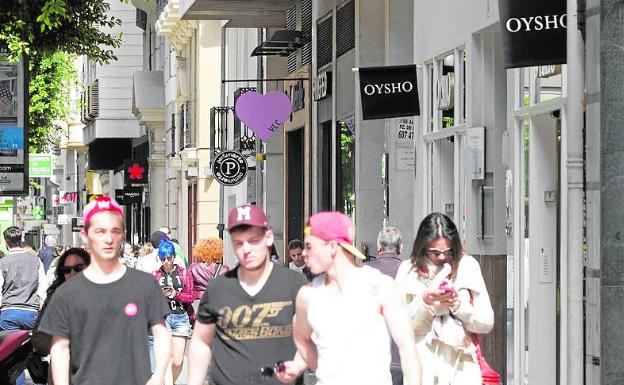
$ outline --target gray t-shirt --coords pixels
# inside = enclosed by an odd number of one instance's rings
[[[209,324],[216,324],[217,333],[212,345],[213,359],[211,368],[214,382],[218,385],[277,385],[282,384],[274,377],[261,376],[260,367],[274,366],[277,361],[291,360],[294,356],[295,350],[292,335],[292,322],[295,311],[295,301],[298,290],[307,282],[304,276],[285,267],[274,265],[271,273],[263,288],[255,296],[251,296],[244,291],[237,278],[238,267],[209,281],[198,308],[198,322]]]
[[[39,330],[50,335],[69,338],[71,355],[70,366],[71,377],[70,382],[75,385],[89,384],[144,385],[150,378],[149,358],[146,341],[148,329],[162,320],[170,311],[164,296],[157,283],[151,275],[132,269],[127,269],[125,274],[117,281],[107,284],[97,284],[89,280],[81,273],[57,289],[43,315]]]

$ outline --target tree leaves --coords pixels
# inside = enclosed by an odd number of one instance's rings
[[[61,51],[32,56],[29,64],[30,74],[29,91],[30,95],[29,108],[29,131],[30,152],[47,152],[57,145],[60,138],[62,127],[59,123],[66,120],[71,110],[69,89],[77,84],[77,77],[73,63],[73,56]]]
[[[121,20],[107,15],[110,5],[104,0],[3,0],[0,12],[0,44],[8,47],[11,58],[16,60],[23,52],[26,56],[63,51],[71,54],[84,55],[99,63],[106,63],[117,59],[113,53],[113,49],[120,47],[121,39],[120,34],[113,34],[99,29],[112,30],[121,25]]]

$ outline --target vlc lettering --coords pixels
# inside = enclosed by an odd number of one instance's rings
[[[556,15],[536,16],[516,18],[509,18],[505,24],[506,29],[510,32],[515,33],[522,30],[526,32],[565,28],[567,27],[567,13],[562,15]]]
[[[275,120],[268,129],[269,131],[274,132],[282,123],[277,120]]]
[[[367,96],[371,96],[375,94],[381,95],[382,94],[407,93],[411,92],[414,87],[414,83],[407,81],[403,82],[388,83],[374,84],[367,84],[364,88],[364,92]]]

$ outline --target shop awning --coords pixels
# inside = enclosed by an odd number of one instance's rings
[[[144,122],[153,122],[155,121],[164,122],[165,101],[163,71],[139,71],[134,73],[133,80],[133,112],[135,116]]]
[[[566,62],[566,35],[567,19],[566,0],[499,0],[500,27],[506,68],[523,67],[556,64],[562,64]]]
[[[286,24],[286,10],[296,4],[296,0],[180,0],[180,4],[179,8],[182,19],[197,20],[229,20],[228,27],[246,27],[250,28],[265,27],[284,27]]]
[[[125,159],[130,159],[132,156],[132,140],[128,138],[104,138],[102,139],[97,139],[88,144],[88,170],[114,170],[125,164],[124,163]]]

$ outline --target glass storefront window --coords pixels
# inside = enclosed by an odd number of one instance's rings
[[[337,209],[347,215],[353,217],[355,213],[355,134],[354,130],[348,118],[337,122],[338,143],[339,147],[337,152],[338,158],[337,172],[338,174],[338,196]]]

